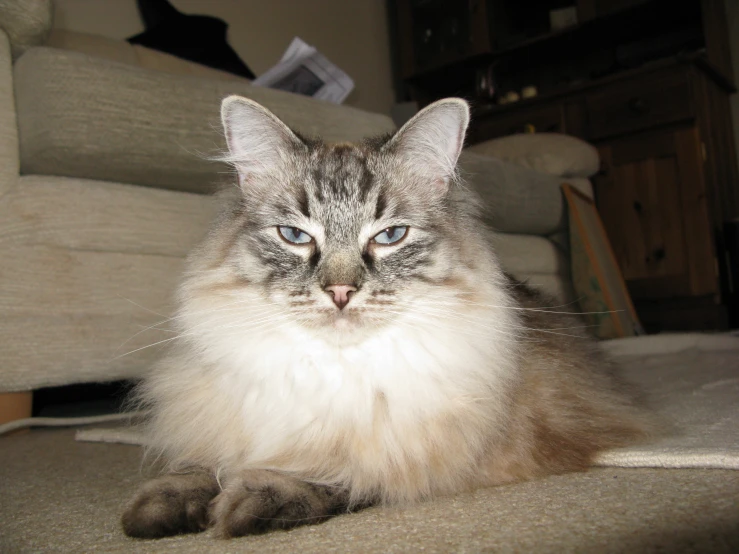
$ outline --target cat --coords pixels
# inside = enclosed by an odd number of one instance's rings
[[[372,504],[406,504],[453,493],[587,468],[600,451],[645,439],[651,431],[641,407],[613,377],[610,366],[576,319],[503,271],[495,256],[477,197],[460,182],[457,164],[469,121],[469,107],[463,99],[443,99],[425,108],[393,135],[356,144],[331,144],[300,136],[260,104],[233,95],[223,100],[221,113],[231,162],[238,175],[238,186],[222,195],[223,209],[203,243],[191,254],[179,294],[177,343],[138,388],[138,401],[150,411],[148,446],[166,462],[167,472],[143,485],[125,508],[121,523],[128,536],[152,538],[213,528],[214,535],[225,538],[318,522],[343,512]]]

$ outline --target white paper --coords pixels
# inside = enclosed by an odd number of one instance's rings
[[[339,104],[343,102],[355,86],[352,79],[313,47],[307,44],[299,38],[295,36],[279,63],[253,81],[253,85],[267,87],[310,96],[314,98]]]

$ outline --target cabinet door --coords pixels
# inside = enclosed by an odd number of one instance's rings
[[[599,146],[604,172],[594,179],[598,207],[614,251],[632,296],[636,299],[678,297],[714,294],[718,292],[715,255],[705,192],[702,148],[697,129],[692,128],[645,133],[612,141]]]

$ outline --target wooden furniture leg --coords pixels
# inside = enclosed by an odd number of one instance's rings
[[[0,424],[20,419],[31,417],[33,393],[32,391],[21,391],[23,392],[0,393]]]

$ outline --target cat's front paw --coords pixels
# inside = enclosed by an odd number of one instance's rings
[[[216,535],[225,538],[262,533],[278,529],[289,529],[297,526],[322,522],[334,515],[346,506],[343,494],[324,487],[315,486],[285,475],[265,470],[253,470],[244,473],[227,485],[223,492],[216,497],[210,509]]]
[[[203,472],[194,473],[165,475],[147,482],[138,491],[125,510],[121,520],[124,531],[129,536],[139,538],[159,538],[176,534],[200,532],[209,526],[209,503],[220,491],[217,481],[211,474]]]

